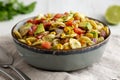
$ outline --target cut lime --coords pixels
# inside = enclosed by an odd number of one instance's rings
[[[108,23],[112,24],[116,24],[120,23],[120,6],[116,5],[112,5],[114,6],[110,6],[107,10],[105,14],[105,17],[108,22]]]

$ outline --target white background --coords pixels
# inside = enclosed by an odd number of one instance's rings
[[[43,13],[43,14],[46,13],[50,12],[55,13],[60,13],[68,11],[77,11],[82,13],[86,15],[100,20],[106,23],[105,18],[104,20],[104,15],[107,8],[111,5],[116,5],[114,4],[120,5],[120,0],[19,0],[21,3],[21,1],[25,3],[26,5],[34,1],[37,1],[37,4],[35,9],[34,12],[33,12],[29,14],[23,15],[19,15],[15,17],[11,20],[2,22],[0,22],[0,36],[4,36],[8,35],[11,36],[11,30],[14,25],[21,20],[25,18],[26,18],[38,15],[38,14]],[[111,31],[113,35],[120,35],[120,24],[115,26],[110,26]]]

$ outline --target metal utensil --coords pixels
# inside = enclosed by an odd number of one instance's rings
[[[31,80],[28,76],[23,73],[23,72],[16,68],[12,65],[14,61],[14,58],[10,55],[8,53],[1,45],[0,47],[0,66],[6,68],[10,68],[14,71],[20,76],[22,80]]]
[[[11,80],[15,80],[12,76],[2,69],[0,67],[0,72],[1,72],[11,79]]]

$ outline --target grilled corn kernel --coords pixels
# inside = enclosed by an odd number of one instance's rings
[[[53,31],[53,32],[50,33],[56,35],[56,34],[57,33]]]
[[[64,49],[70,49],[70,47],[69,43],[66,43],[62,46],[64,46]]]
[[[73,21],[75,19],[73,18],[69,19],[69,20]]]
[[[64,46],[64,49],[70,49],[70,47],[68,46]]]
[[[63,45],[59,43],[59,44],[56,45],[57,49],[63,49]]]
[[[65,27],[64,30],[65,33],[70,34],[72,30],[71,31],[71,27]]]
[[[61,36],[61,38],[66,38],[66,37],[65,33],[62,33]]]

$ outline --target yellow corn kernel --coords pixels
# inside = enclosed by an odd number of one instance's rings
[[[93,38],[93,34],[91,33],[86,33],[86,36],[90,38]]]
[[[32,45],[32,43],[28,40],[26,40],[26,41],[28,45]]]
[[[61,38],[66,38],[66,37],[65,33],[62,33],[61,36]]]
[[[77,11],[75,14],[74,12],[74,18],[78,17],[76,18],[80,19],[79,14]]]
[[[65,46],[64,49],[70,49],[70,47],[69,46]]]
[[[54,32],[49,33],[52,34],[56,35],[56,32],[52,31]]]
[[[86,47],[87,45],[85,40],[80,40],[81,45],[82,47]]]
[[[63,49],[63,45],[59,43],[59,44],[56,45],[57,49]]]
[[[66,43],[63,45],[64,49],[70,49],[70,47],[69,43]]]
[[[49,18],[51,18],[52,14],[48,13],[47,16]]]
[[[73,18],[69,19],[69,20],[73,21],[75,19]]]
[[[70,34],[72,30],[71,31],[71,27],[65,27],[64,30],[64,32]]]

